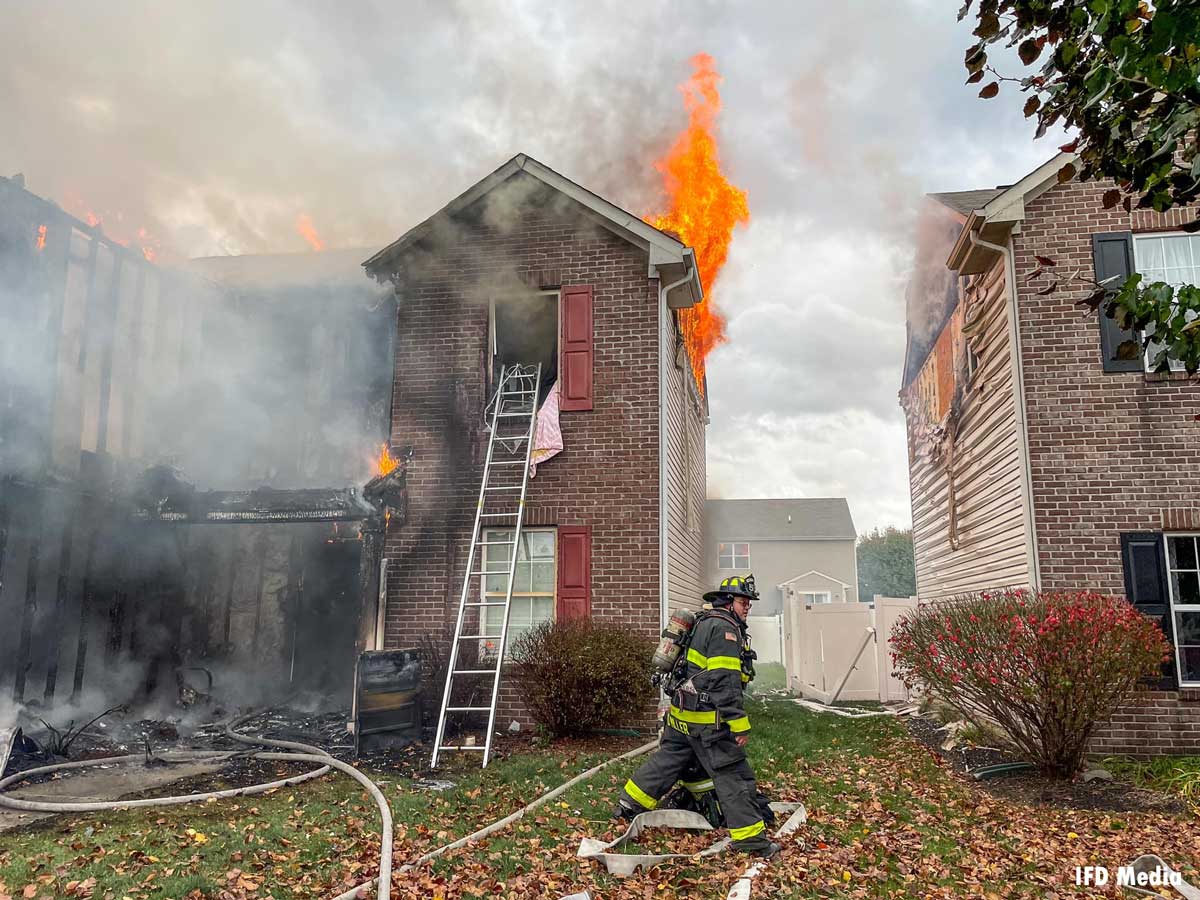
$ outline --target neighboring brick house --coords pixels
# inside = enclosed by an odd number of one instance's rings
[[[1096,752],[1143,753],[1200,751],[1200,567],[1196,537],[1200,529],[1200,386],[1182,373],[1149,373],[1144,359],[1118,360],[1115,349],[1127,338],[1110,319],[1081,312],[1075,303],[1095,289],[1069,275],[1120,284],[1131,270],[1171,283],[1200,283],[1200,240],[1179,230],[1197,213],[1104,210],[1101,197],[1111,182],[1058,182],[1057,173],[1071,157],[1063,153],[1010,187],[932,195],[908,301],[909,346],[900,398],[907,418],[918,595],[924,600],[1001,586],[1097,590],[1126,596],[1147,614],[1160,620],[1172,643],[1173,659],[1162,683],[1122,711],[1093,742]],[[1058,290],[1046,294],[1035,256],[1050,257],[1061,280]],[[933,262],[949,267],[941,281],[932,273]]]
[[[538,622],[579,612],[622,624],[650,639],[657,636],[669,607],[698,604],[701,591],[706,404],[680,335],[676,311],[700,303],[702,291],[692,249],[524,155],[518,155],[365,263],[369,275],[395,283],[398,305],[391,439],[392,453],[407,455],[408,516],[386,535],[386,646],[446,645],[451,636],[463,583],[486,444],[483,416],[500,362],[543,362],[543,390],[560,377],[564,452],[539,466],[528,488],[521,566],[510,617],[510,638]],[[500,722],[523,716],[511,682],[502,682]],[[563,344],[575,355],[571,367],[558,365]],[[482,622],[488,633],[499,633],[500,622]]]
[[[795,594],[809,603],[850,602],[858,600],[856,543],[857,535],[847,502],[844,498],[802,498],[794,499],[742,499],[706,501],[705,552],[707,583],[714,585],[727,576],[753,572],[761,599],[752,610],[753,616],[775,616],[781,613],[785,593]]]

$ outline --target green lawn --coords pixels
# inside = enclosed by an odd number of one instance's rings
[[[1157,852],[1200,883],[1200,824],[1192,817],[1142,813],[1114,814],[1033,807],[993,797],[941,766],[931,753],[909,738],[902,722],[884,718],[853,720],[807,712],[790,702],[752,702],[750,754],[763,786],[774,799],[804,801],[811,819],[755,884],[755,897],[993,898],[1102,895],[1073,885],[1075,865],[1127,863],[1142,852]],[[373,873],[377,841],[375,810],[348,780],[329,778],[272,796],[161,811],[61,818],[49,827],[0,837],[0,893],[21,897],[29,883],[41,898],[71,897],[69,881],[96,878],[95,897],[212,900],[325,898]],[[620,881],[573,856],[581,836],[616,836],[607,816],[635,762],[617,764],[492,839],[457,851],[396,880],[394,898],[554,898],[589,887],[598,900],[646,898],[723,898],[746,862],[736,857],[686,861]],[[384,787],[396,813],[396,862],[410,860],[503,815],[596,761],[592,753],[563,759],[561,746],[504,759],[484,772],[464,772],[456,789],[433,796],[393,777]]]

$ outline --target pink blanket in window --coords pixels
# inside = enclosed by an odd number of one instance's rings
[[[530,462],[530,478],[535,477],[537,466],[563,451],[563,439],[559,423],[559,384],[556,380],[538,413],[535,431],[534,446]]]

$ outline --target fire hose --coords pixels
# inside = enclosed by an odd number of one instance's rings
[[[247,736],[236,731],[236,727],[260,714],[253,712],[234,719],[226,725],[225,735],[234,741],[253,746],[268,746],[294,752],[244,751],[165,751],[157,757],[165,761],[221,761],[244,758],[278,761],[315,763],[319,767],[299,775],[243,787],[203,793],[124,801],[87,801],[75,802],[27,801],[5,795],[4,790],[13,784],[35,776],[107,764],[123,764],[144,761],[145,755],[136,754],[62,763],[34,768],[0,779],[0,806],[18,810],[50,813],[89,812],[178,805],[259,794],[304,782],[326,774],[332,767],[352,777],[364,787],[378,806],[381,817],[381,850],[377,897],[381,900],[389,900],[392,868],[392,816],[386,798],[375,783],[358,769],[333,757],[321,748],[297,742]],[[357,888],[346,896],[360,896]]]

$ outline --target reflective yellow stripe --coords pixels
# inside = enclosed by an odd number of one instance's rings
[[[750,730],[750,723],[747,715],[738,718],[732,719],[727,722],[732,732],[737,733],[746,732]]]
[[[626,782],[624,788],[625,792],[633,799],[646,809],[653,810],[657,805],[657,801],[642,790],[631,779]]]
[[[670,714],[684,722],[695,724],[716,724],[716,711],[697,711],[697,712],[681,710],[673,705],[670,708]]]
[[[682,782],[682,785],[688,790],[692,792],[701,792],[710,791],[715,789],[714,782],[710,779],[692,782]]]
[[[741,841],[755,836],[761,833],[765,830],[765,826],[764,822],[760,820],[754,824],[739,828],[730,828],[730,835],[734,841]]]
[[[687,660],[702,669],[707,669],[708,665],[708,659],[693,648],[689,648],[687,655]]]
[[[726,669],[741,672],[741,662],[738,657],[722,656],[708,657],[706,669],[711,670]]]

